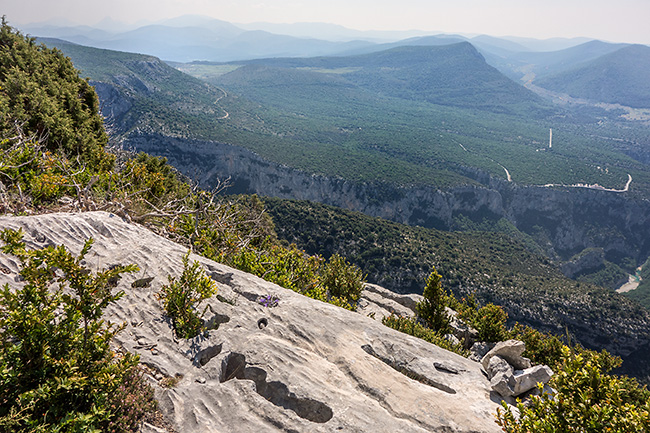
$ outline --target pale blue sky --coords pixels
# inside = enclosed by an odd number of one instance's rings
[[[237,23],[247,23],[259,21],[281,23],[306,22],[327,22],[361,30],[406,30],[415,29],[453,33],[476,33],[503,36],[509,35],[540,38],[585,36],[611,41],[650,44],[650,0],[252,0],[0,0],[0,13],[6,15],[9,21],[16,26],[29,23],[64,17],[74,22],[92,25],[107,17],[130,23],[142,20],[153,21],[188,14],[199,14]]]

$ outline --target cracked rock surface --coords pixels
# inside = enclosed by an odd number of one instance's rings
[[[185,248],[161,237],[138,225],[126,223],[116,216],[101,211],[76,214],[53,214],[24,217],[0,217],[0,228],[23,228],[28,248],[64,244],[77,255],[88,237],[96,240],[86,259],[86,266],[95,271],[116,264],[136,263],[142,271],[124,275],[115,290],[125,290],[125,296],[107,309],[106,319],[128,325],[116,338],[116,342],[127,350],[138,354],[151,371],[157,399],[165,418],[179,432],[387,432],[499,432],[494,417],[499,399],[478,364],[426,342],[395,331],[366,316],[307,298],[251,275],[195,255],[191,255],[217,283],[220,292],[199,308],[208,308],[205,318],[212,329],[192,339],[176,338],[156,296],[169,275],[180,276]],[[16,285],[17,259],[0,253],[0,265],[8,271],[0,273],[0,284]],[[279,298],[277,306],[267,308],[256,301],[267,294]],[[145,278],[152,278],[145,286],[131,283]]]

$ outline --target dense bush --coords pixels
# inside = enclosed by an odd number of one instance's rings
[[[154,405],[151,392],[143,386],[135,371],[139,359],[129,354],[117,358],[110,348],[110,340],[121,328],[101,320],[103,310],[122,296],[122,292],[113,294],[112,289],[122,273],[136,271],[135,265],[119,266],[93,274],[80,263],[93,245],[90,239],[76,258],[63,247],[50,246],[40,250],[26,250],[21,233],[5,229],[1,235],[4,244],[2,251],[17,257],[21,263],[20,275],[26,282],[14,290],[5,285],[0,292],[0,432],[62,431],[99,431],[113,425],[112,432],[133,431],[137,423]]]
[[[515,339],[523,341],[526,347],[526,351],[523,355],[529,358],[534,364],[547,365],[554,370],[561,366],[562,358],[562,352],[565,345],[559,337],[550,333],[544,333],[528,326],[525,326],[517,323],[508,332],[507,339]]]
[[[519,403],[517,407],[520,416],[515,415],[512,409],[504,403],[502,409],[497,412],[497,422],[506,433],[551,432],[601,433],[607,431],[621,433],[650,432],[650,392],[631,379],[606,373],[620,364],[620,359],[614,357],[605,352],[600,353],[585,351],[576,354],[566,347],[562,351],[562,364],[556,371],[549,384],[555,391],[554,395],[545,394],[533,397],[527,405]]]
[[[473,323],[473,325],[479,332],[478,340],[482,341],[493,342],[504,341],[507,337],[506,322],[507,318],[507,314],[502,307],[490,303],[480,308],[477,312],[476,319]]]
[[[205,329],[202,318],[206,310],[198,314],[195,310],[198,304],[216,294],[217,290],[215,282],[210,277],[206,276],[199,262],[195,261],[189,265],[189,252],[183,256],[183,272],[179,278],[168,276],[169,283],[163,286],[159,295],[166,313],[171,319],[176,335],[181,338],[193,338]]]
[[[70,60],[59,51],[36,43],[34,39],[25,37],[10,27],[3,17],[0,32],[0,136],[6,137],[14,133],[16,124],[20,125],[26,136],[33,136],[38,139],[46,138],[45,149],[53,153],[61,152],[72,160],[79,160],[90,171],[95,172],[107,169],[112,165],[113,157],[102,150],[108,139],[103,127],[103,121],[98,111],[99,103],[96,93],[87,81],[81,78]]]
[[[345,259],[337,254],[334,254],[329,260],[323,268],[321,272],[321,280],[331,302],[335,304],[354,311],[363,289],[363,282],[364,278],[361,270],[357,267],[348,263]]]
[[[383,318],[382,323],[387,326],[402,332],[422,339],[443,348],[459,354],[466,357],[469,353],[459,344],[454,344],[448,340],[439,332],[426,327],[422,325],[414,318],[391,315]]]

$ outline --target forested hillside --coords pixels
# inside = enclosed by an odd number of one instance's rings
[[[439,105],[449,105],[517,115],[526,115],[532,112],[541,117],[552,114],[554,109],[531,92],[508,79],[495,69],[487,64],[484,59],[468,41],[438,46],[403,46],[363,55],[340,57],[322,57],[307,59],[271,59],[245,62],[249,64],[262,64],[266,66],[295,69],[306,69],[318,72],[330,72],[338,75],[352,84],[371,91],[376,94],[410,100],[423,101]],[[224,77],[224,84],[231,84],[230,77]]]
[[[545,77],[534,82],[540,86],[554,91],[566,93],[574,97],[583,98],[594,101],[618,104],[636,108],[650,108],[650,47],[643,45],[631,45],[605,55],[575,68]]]

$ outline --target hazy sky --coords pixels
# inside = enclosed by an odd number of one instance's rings
[[[408,30],[415,29],[453,33],[478,33],[500,36],[510,35],[541,38],[586,36],[610,41],[650,44],[650,0],[0,0],[0,10],[14,26],[64,17],[74,22],[92,25],[107,17],[129,23],[145,20],[152,21],[188,14],[198,14],[236,23],[247,23],[259,21],[281,23],[306,22],[327,22],[361,30]]]

